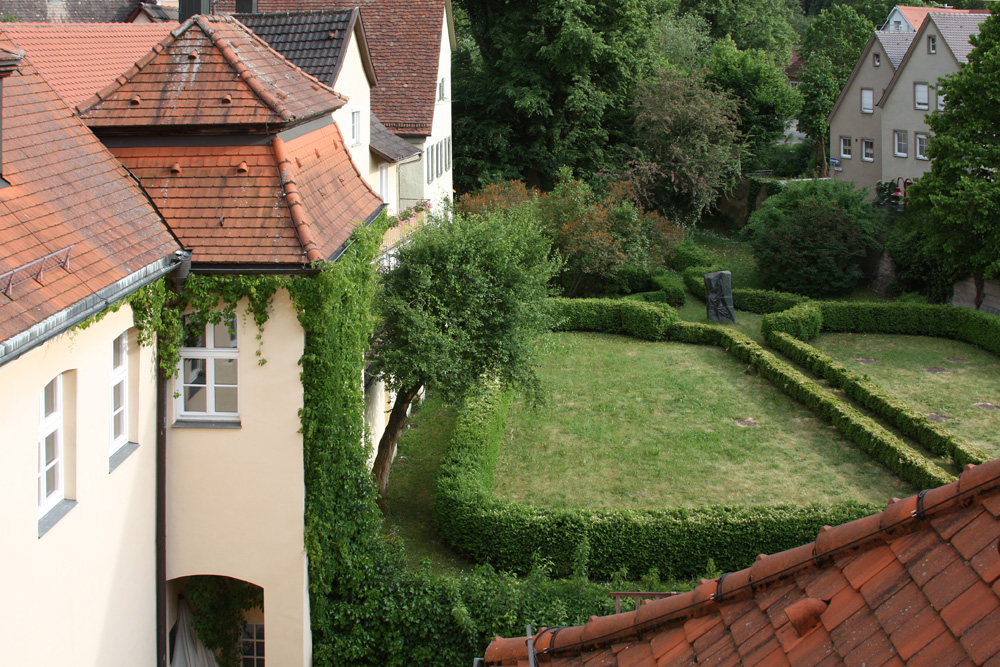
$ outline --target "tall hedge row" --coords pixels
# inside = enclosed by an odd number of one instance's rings
[[[710,557],[721,570],[734,570],[749,566],[757,554],[778,552],[813,540],[822,525],[835,525],[866,516],[882,508],[872,505],[849,503],[832,506],[720,506],[692,509],[594,511],[539,508],[498,499],[492,492],[493,477],[511,394],[495,388],[468,402],[458,418],[449,452],[439,471],[434,504],[434,516],[438,532],[456,551],[474,561],[521,573],[528,571],[538,556],[552,561],[554,574],[569,574],[585,557],[587,570],[594,578],[609,578],[624,568],[634,579],[654,568],[673,577],[693,577],[703,573]]]

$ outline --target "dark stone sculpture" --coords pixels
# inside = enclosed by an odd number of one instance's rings
[[[719,271],[704,275],[706,294],[707,318],[713,322],[735,322],[735,312],[732,293],[731,271]]]

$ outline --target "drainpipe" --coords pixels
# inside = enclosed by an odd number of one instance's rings
[[[162,357],[162,349],[163,341],[158,336],[156,362],[157,375],[156,386],[156,421],[157,425],[156,446],[156,467],[155,480],[156,494],[155,539],[157,651],[157,667],[168,667],[167,655],[168,649],[166,557],[166,443],[168,374],[159,362]],[[191,267],[190,253],[179,252],[180,262],[169,277],[170,286],[176,295],[165,307],[176,307],[178,303]]]

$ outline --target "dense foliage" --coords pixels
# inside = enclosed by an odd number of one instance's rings
[[[864,199],[864,192],[855,191],[852,183],[839,181],[818,181],[792,184],[782,192],[766,200],[762,208],[751,214],[746,230],[750,234],[760,273],[767,286],[780,290],[811,296],[843,294],[852,290],[862,277],[861,263],[868,251],[876,247],[876,211]]]
[[[907,199],[915,214],[906,218],[911,227],[918,230],[923,242],[922,251],[941,266],[945,278],[953,280],[970,276],[977,277],[977,306],[982,300],[982,279],[1000,276],[1000,229],[994,220],[1000,205],[1000,182],[997,178],[996,166],[1000,161],[1000,140],[996,128],[1000,120],[1000,16],[992,15],[980,25],[980,32],[970,40],[974,47],[968,57],[968,62],[957,73],[942,78],[938,93],[946,98],[946,111],[934,111],[926,118],[932,133],[927,155],[932,159],[931,171],[916,181],[907,193]]]

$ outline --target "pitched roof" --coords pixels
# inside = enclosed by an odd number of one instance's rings
[[[129,15],[126,19],[127,22],[135,22],[138,17],[142,14],[149,22],[168,23],[177,24],[179,14],[177,6],[167,6],[151,3],[141,2]]]
[[[454,30],[452,25],[450,0],[259,0],[257,9],[261,12],[292,10],[360,8],[379,82],[372,92],[372,109],[390,131],[403,135],[427,136],[431,134],[438,79],[437,65],[443,39],[449,39],[454,47]],[[220,0],[216,7],[217,12],[234,11],[234,0]]]
[[[989,14],[989,10],[958,9],[952,8],[913,6],[896,6],[913,28],[914,31],[919,30],[923,22],[930,13],[947,13],[963,15],[978,14]]]
[[[913,40],[915,33],[911,32],[891,31],[880,31],[874,33],[879,42],[885,51],[894,69],[898,67],[911,43]]]
[[[636,611],[591,619],[583,626],[542,630],[533,637],[539,665],[605,667],[717,664],[979,665],[1000,660],[1000,459],[978,466],[968,466],[957,482],[891,503],[879,514],[820,531],[815,542],[771,556],[760,556],[750,568],[702,582],[694,591],[645,603]],[[497,639],[486,650],[486,666],[529,665],[525,638]]]
[[[933,12],[931,16],[934,23],[937,27],[948,47],[959,62],[964,64],[968,62],[968,56],[973,47],[970,41],[970,37],[979,33],[980,24],[988,18],[989,14],[958,15],[950,13]]]
[[[118,282],[168,257],[180,248],[139,186],[85,126],[71,112],[26,57],[18,70],[3,81],[3,176],[11,185],[0,190],[0,341],[0,361],[11,349],[5,342],[65,310],[89,299]],[[14,46],[0,34],[0,49],[9,50]]]
[[[231,17],[195,16],[183,23],[111,84],[78,106],[78,112],[92,129],[145,127],[154,123],[160,127],[203,126],[236,128],[240,126],[280,126],[327,114],[346,103],[344,98],[291,64],[240,23]]]
[[[360,44],[361,57],[372,86],[377,81],[357,8],[343,10],[286,12],[247,14],[237,14],[233,16],[249,28],[283,56],[306,72],[333,88],[343,64],[346,47],[352,33],[356,33]]]
[[[94,23],[11,23],[3,25],[3,30],[12,41],[25,50],[36,67],[70,107],[76,106],[110,83],[148,53],[153,46],[165,38],[176,25],[161,24]]]
[[[60,2],[41,0],[3,0],[0,4],[0,12],[14,14],[19,21],[36,22],[41,21],[62,22],[124,22],[140,0],[64,0]]]
[[[370,135],[369,144],[370,150],[383,160],[394,163],[420,153],[420,149],[409,142],[389,131],[373,113],[370,117]]]

